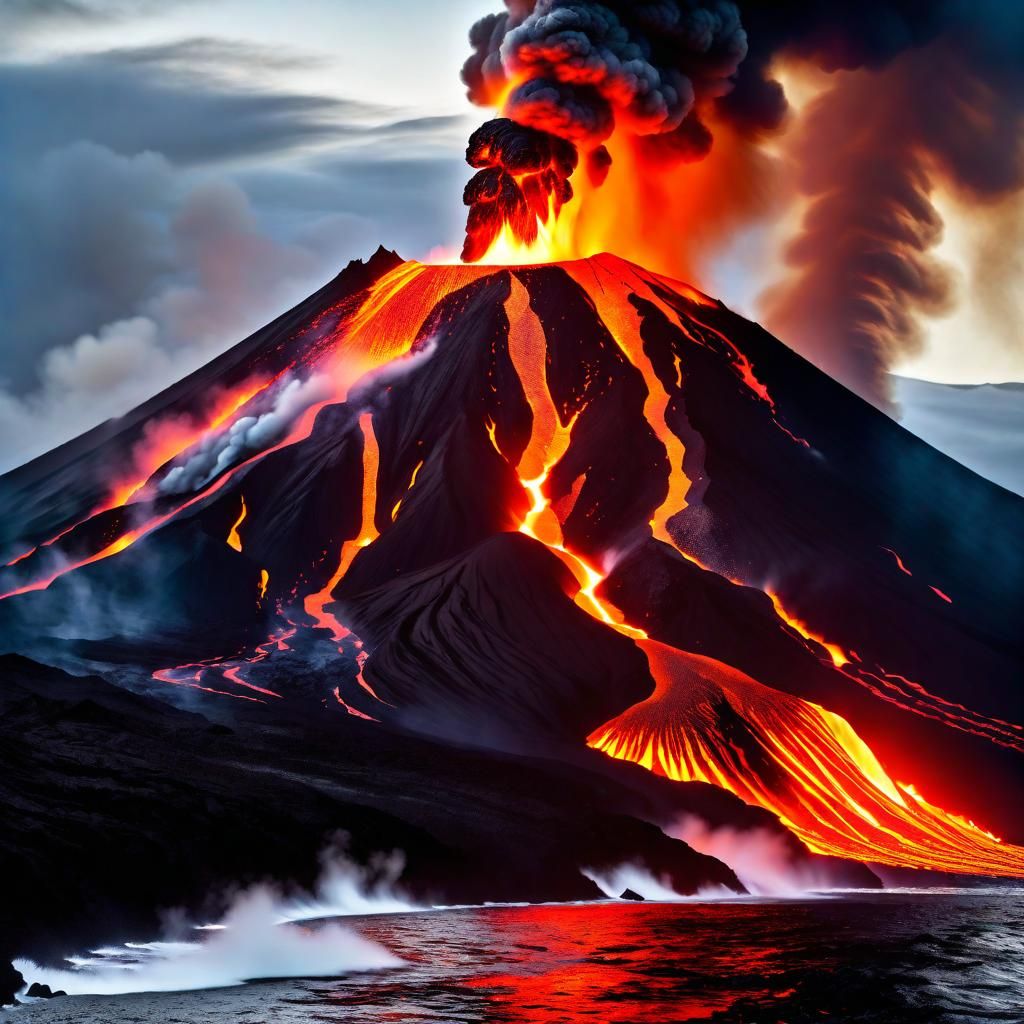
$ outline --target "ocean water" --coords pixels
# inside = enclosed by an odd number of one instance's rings
[[[628,1024],[711,1021],[733,1024],[859,1024],[935,1024],[1024,1020],[1024,890],[992,889],[971,891],[848,893],[796,900],[597,904],[475,908],[346,919],[365,937],[400,957],[403,965],[331,978],[276,980],[195,992],[69,997],[18,1008],[9,1014],[12,1021],[88,1024],[192,1024],[336,1022],[379,1024],[386,1022],[618,1022]]]

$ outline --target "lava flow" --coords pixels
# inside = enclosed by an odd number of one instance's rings
[[[894,782],[869,748],[844,719],[820,707],[765,687],[737,670],[709,658],[681,652],[650,640],[641,642],[656,682],[655,694],[592,733],[589,744],[615,758],[632,761],[670,779],[714,784],[775,813],[814,852],[891,865],[975,874],[1016,875],[1024,874],[1024,848],[1007,845],[969,820],[930,804],[912,785]]]
[[[706,781],[777,814],[810,849],[851,858],[949,871],[998,874],[1024,874],[1022,851],[921,796],[934,791],[924,742],[916,739],[924,768],[902,785],[859,737],[856,721],[757,682],[727,664],[656,643],[658,628],[624,615],[603,589],[609,573],[637,549],[679,555],[729,583],[703,614],[756,613],[764,630],[820,660],[840,693],[854,688],[873,707],[1016,751],[1024,748],[1024,731],[996,706],[974,711],[950,682],[926,686],[873,661],[871,640],[859,626],[854,649],[831,636],[790,592],[771,589],[753,612],[751,585],[767,577],[754,565],[721,564],[719,540],[743,536],[766,516],[779,559],[790,550],[790,507],[741,503],[742,516],[709,502],[723,486],[720,467],[730,451],[756,445],[750,472],[772,479],[830,480],[828,459],[783,425],[793,417],[810,436],[814,422],[782,382],[791,357],[766,336],[744,334],[740,320],[693,289],[608,255],[530,270],[395,262],[385,267],[325,324],[302,374],[328,382],[262,450],[241,450],[188,492],[160,494],[163,480],[192,459],[193,443],[153,470],[89,550],[68,547],[66,559],[40,569],[32,557],[6,570],[16,583],[0,599],[44,590],[52,581],[144,541],[186,560],[161,527],[189,520],[230,550],[222,570],[250,592],[252,622],[208,658],[151,673],[159,682],[268,707],[290,697],[286,667],[344,657],[329,669],[322,699],[358,720],[385,727],[404,709],[392,705],[388,672],[399,671],[403,658],[373,660],[380,643],[408,644],[406,635],[383,637],[353,589],[344,596],[361,638],[338,619],[331,602],[360,552],[372,544],[383,575],[368,582],[375,596],[391,585],[418,587],[417,576],[388,563],[389,541],[424,523],[420,559],[429,558],[433,530],[447,531],[454,503],[484,480],[466,476],[465,430],[484,430],[523,490],[498,524],[475,499],[457,510],[478,538],[508,527],[510,510],[517,532],[556,555],[576,580],[575,605],[643,651],[657,687],[638,705],[635,678],[618,715],[594,731],[595,716],[575,736],[615,758],[633,761],[672,779]],[[318,476],[354,438],[361,443],[361,485],[319,487]],[[918,592],[916,565],[887,548],[911,601]],[[622,450],[601,451],[621,435],[648,446],[633,466]],[[302,549],[310,560],[291,563],[268,538],[267,523],[282,524],[281,552]],[[501,731],[487,716],[489,679],[478,679],[480,730]],[[269,407],[277,387],[241,403],[234,412],[250,416]],[[200,439],[200,447],[216,445],[235,425],[231,414]],[[860,550],[878,554],[883,527],[864,527]],[[601,525],[601,541],[577,545],[582,519]],[[454,563],[470,554],[449,538],[442,558]],[[425,464],[431,477],[422,501],[406,501],[409,490],[419,490]],[[290,465],[287,487],[279,487],[269,468]],[[340,522],[359,522],[346,536],[325,532]],[[427,670],[415,685],[425,695],[434,683]],[[352,699],[363,693],[374,699],[371,713]],[[417,727],[430,731],[430,714],[417,712]],[[505,391],[510,365],[520,387]],[[926,592],[930,614],[946,614]],[[422,629],[439,628],[427,609]],[[487,382],[462,369],[478,365]],[[740,420],[750,436],[734,438]],[[325,549],[338,561],[322,566]],[[642,502],[627,492],[644,487]]]
[[[550,472],[568,450],[577,412],[564,424],[551,399],[546,377],[546,341],[542,325],[530,309],[527,291],[515,281],[508,302],[509,350],[532,412],[534,427],[516,472],[532,501],[519,529],[560,556],[581,585],[575,602],[592,616],[635,640],[646,654],[658,687],[652,697],[594,733],[589,744],[616,758],[631,760],[677,781],[699,781],[718,785],[775,813],[814,852],[909,867],[1000,875],[1024,873],[1024,849],[1005,845],[973,822],[928,803],[913,787],[894,784],[871,751],[845,720],[819,707],[767,688],[725,664],[674,650],[647,638],[645,632],[624,622],[620,611],[596,594],[605,576],[563,545],[560,523],[544,491]],[[644,351],[634,309],[609,286],[590,296],[618,345],[643,374],[649,392],[643,413],[665,444],[670,466],[668,494],[650,521],[654,536],[675,544],[665,525],[668,516],[683,509],[689,483],[682,468],[684,448],[664,418],[670,398]],[[847,654],[786,611],[777,595],[766,590],[778,618],[802,637],[825,649],[836,669],[851,663]],[[573,277],[579,282],[585,273],[574,264]]]
[[[349,630],[338,621],[325,607],[333,601],[333,591],[345,575],[358,552],[373,542],[378,535],[375,522],[377,493],[377,479],[379,464],[379,450],[373,428],[373,413],[366,412],[360,416],[359,425],[363,440],[363,450],[361,491],[362,497],[361,526],[359,536],[343,543],[337,568],[321,590],[306,597],[304,604],[305,611],[320,627],[331,631],[333,637],[337,642],[349,635]]]
[[[561,522],[553,510],[545,489],[551,471],[568,449],[579,409],[564,423],[551,397],[546,376],[546,343],[542,324],[529,308],[529,296],[519,281],[513,281],[511,296],[506,304],[509,323],[509,352],[533,414],[530,440],[516,468],[521,484],[531,499],[531,504],[519,528],[521,532],[545,545],[560,558],[577,580],[579,587],[574,599],[577,605],[602,622],[629,636],[645,636],[643,632],[628,625],[618,611],[597,596],[596,591],[605,576],[563,544]],[[572,507],[563,504],[561,511],[564,518]]]

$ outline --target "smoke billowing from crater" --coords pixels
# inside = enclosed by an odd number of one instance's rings
[[[768,212],[766,195],[791,182],[794,201],[806,204],[801,223],[785,248],[786,276],[762,298],[768,325],[832,375],[880,406],[888,406],[887,372],[924,345],[920,317],[947,313],[955,302],[952,276],[934,256],[944,228],[933,198],[944,191],[989,209],[1024,188],[1024,126],[1020,110],[1024,71],[1024,8],[998,1],[927,3],[916,0],[816,3],[807,0],[649,3],[506,0],[507,11],[480,19],[469,33],[472,52],[462,71],[470,99],[504,115],[476,132],[466,157],[478,171],[463,197],[470,208],[464,260],[480,260],[504,227],[522,247],[536,244],[539,224],[549,224],[568,203],[591,223],[576,223],[570,242],[546,257],[566,258],[604,249],[650,262],[650,245],[660,245],[662,269],[682,276],[705,273],[716,243]],[[611,154],[629,154],[628,169],[603,201],[617,213],[602,216],[601,202],[581,206],[580,183],[599,189],[609,174]],[[783,84],[787,75],[812,71],[820,93],[804,109],[792,110]],[[583,158],[520,169],[504,152],[555,150],[562,143]],[[751,198],[751,187],[768,172],[781,135],[786,177],[763,185],[761,199]],[[515,135],[513,124],[528,134],[514,147],[483,146],[479,140]],[[684,166],[710,158],[710,174],[689,175]]]
[[[636,4],[539,0],[535,4],[507,0],[508,13],[484,17],[469,32],[474,52],[461,72],[473,103],[500,107],[504,117],[487,123],[472,136],[466,158],[472,167],[487,166],[468,185],[463,199],[470,208],[463,259],[472,262],[482,257],[505,223],[518,241],[528,246],[536,240],[537,220],[543,222],[573,196],[568,181],[583,149],[591,183],[602,184],[611,158],[602,143],[617,131],[631,137],[664,136],[666,141],[658,152],[689,160],[706,146],[706,134],[694,106],[701,100],[723,93],[747,50],[736,4],[728,2]],[[522,171],[515,158],[526,150],[534,156]],[[489,144],[495,138],[516,140],[513,146]],[[547,149],[553,153],[549,162],[538,159]],[[529,133],[520,137],[511,124]],[[480,164],[482,151],[491,162]]]
[[[508,223],[517,237],[529,246],[538,238],[538,222],[547,219],[549,210],[557,214],[574,193],[568,179],[576,168],[578,155],[572,144],[554,135],[518,124],[507,118],[498,118],[487,122],[472,134],[467,151],[467,161],[471,166],[481,168],[465,187],[464,202],[470,207],[466,238],[462,256],[466,262],[474,262],[483,257],[498,235],[503,224]]]

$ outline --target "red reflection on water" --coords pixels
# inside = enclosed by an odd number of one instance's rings
[[[490,1020],[545,1024],[555,1021],[590,1020],[620,1024],[660,1024],[672,1020],[701,1020],[732,1004],[735,994],[727,984],[715,992],[705,985],[708,972],[725,979],[739,970],[744,974],[773,974],[772,964],[780,951],[774,947],[728,943],[709,946],[708,928],[731,928],[722,918],[742,917],[750,908],[694,904],[652,905],[604,904],[503,909],[490,923],[503,931],[504,944],[515,949],[514,970],[493,974],[483,973],[462,983],[485,997]],[[762,987],[745,993],[763,998],[771,991]],[[652,959],[662,957],[652,971]]]

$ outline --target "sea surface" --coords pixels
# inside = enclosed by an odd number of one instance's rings
[[[72,996],[17,1008],[9,1014],[10,1021],[89,1024],[296,1024],[308,1022],[603,1022],[630,1024],[711,1021],[733,1024],[858,1024],[934,1024],[1024,1020],[1024,890],[848,893],[796,900],[593,904],[477,908],[345,919],[347,924],[402,958],[404,966],[331,978],[257,981],[241,986],[192,992],[106,996]]]

